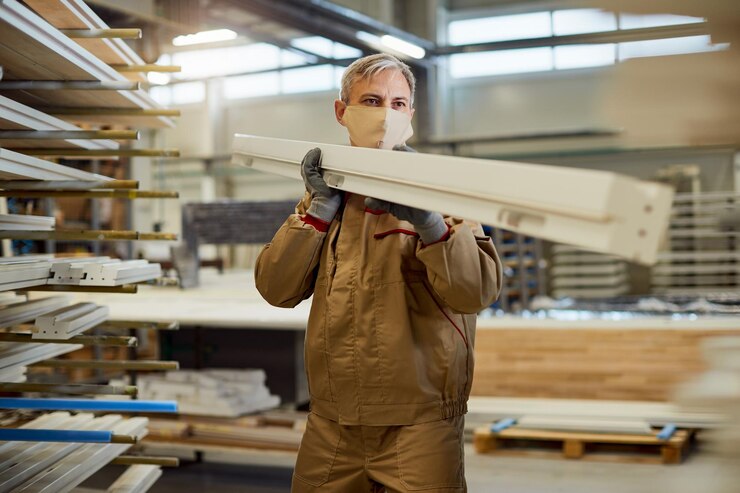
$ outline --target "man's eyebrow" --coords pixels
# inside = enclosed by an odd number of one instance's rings
[[[372,97],[380,99],[382,99],[382,96],[378,94],[372,93],[365,93],[360,96],[360,99],[363,99],[367,97]]]
[[[397,96],[399,97],[394,97],[393,100],[396,101],[401,100],[408,101],[408,98],[404,96]]]

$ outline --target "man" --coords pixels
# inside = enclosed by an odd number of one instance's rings
[[[463,461],[463,419],[472,381],[476,313],[496,300],[501,284],[501,263],[490,238],[484,236],[480,225],[430,212],[351,194],[328,188],[320,173],[320,149],[314,149],[305,156],[302,167],[307,194],[258,258],[255,272],[257,289],[270,304],[289,308],[314,295],[306,335],[305,357],[312,409],[299,451],[291,491],[356,493],[382,491],[465,492]],[[336,120],[348,129],[351,145],[411,151],[404,143],[411,134],[415,81],[409,67],[390,55],[378,54],[356,60],[344,73],[339,100],[335,101]]]

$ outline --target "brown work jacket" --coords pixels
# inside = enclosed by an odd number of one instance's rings
[[[485,236],[480,225],[449,217],[444,218],[450,229],[448,238],[430,245],[423,245],[412,225],[389,214],[365,209],[363,196],[347,194],[343,206],[324,233],[304,220],[310,201],[308,193],[259,255],[255,270],[256,286],[264,298],[274,306],[290,308],[313,295],[305,342],[305,358],[312,412],[345,425],[410,425],[465,414],[473,377],[476,314],[497,299],[502,277],[500,260],[490,238]]]

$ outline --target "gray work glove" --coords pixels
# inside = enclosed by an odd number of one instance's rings
[[[307,213],[310,215],[323,221],[329,223],[333,220],[342,203],[342,195],[341,191],[330,188],[323,178],[320,170],[321,156],[321,148],[314,148],[307,153],[304,157],[301,164],[301,175],[307,190],[311,195],[312,199]]]
[[[407,221],[414,225],[414,227],[424,244],[430,244],[439,241],[448,231],[448,227],[441,214],[412,207],[394,203],[369,197],[365,199],[365,206],[373,210],[382,210],[388,212],[401,220]],[[393,146],[393,150],[405,152],[417,152],[409,146],[404,145]]]

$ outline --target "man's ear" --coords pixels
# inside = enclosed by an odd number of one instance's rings
[[[337,99],[334,103],[335,116],[338,122],[343,126],[345,126],[343,120],[343,116],[347,106],[342,100]]]
[[[411,108],[410,111],[410,116],[412,119],[415,113],[415,108]]]

